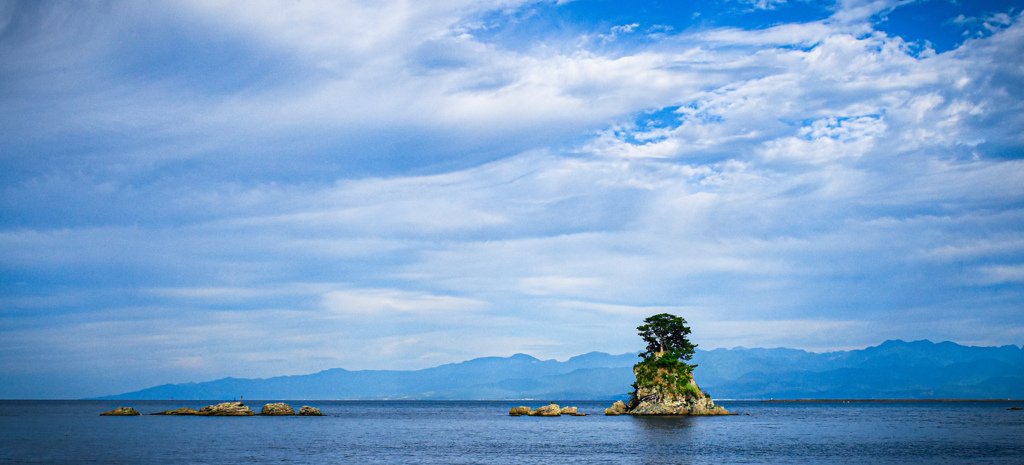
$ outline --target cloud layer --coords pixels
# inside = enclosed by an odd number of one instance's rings
[[[826,6],[792,2],[734,2],[692,11],[647,11],[623,2],[492,2],[175,2],[163,4],[0,2],[0,319],[0,397],[80,397],[139,389],[161,383],[305,373],[328,368],[418,368],[475,357],[520,352],[557,359],[595,350],[618,353],[640,349],[633,328],[648,315],[666,311],[686,317],[701,348],[782,345],[813,350],[861,348],[888,338],[950,340],[968,344],[1020,344],[1024,338],[1024,83],[1022,6],[1012,3],[946,11],[936,3],[843,1]],[[937,17],[932,39],[900,22],[908,7]]]

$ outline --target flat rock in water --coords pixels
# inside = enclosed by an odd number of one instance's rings
[[[101,416],[136,416],[141,414],[133,408],[129,407],[119,407],[107,412],[101,413]]]
[[[319,409],[314,407],[306,406],[302,406],[299,411],[298,415],[303,416],[321,416],[323,415]]]
[[[578,411],[577,407],[563,407],[559,412],[563,415],[577,415]]]
[[[152,413],[149,415],[198,415],[199,413],[198,411],[192,408],[188,407],[183,407],[176,409],[172,410],[168,410],[160,412]]]
[[[218,404],[204,407],[198,411],[198,415],[205,416],[251,416],[256,414],[249,407],[240,402],[225,402]]]
[[[295,415],[295,411],[292,407],[285,403],[268,403],[263,406],[261,413],[263,415]]]

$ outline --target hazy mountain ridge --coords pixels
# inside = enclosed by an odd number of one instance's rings
[[[792,348],[697,350],[695,376],[700,386],[717,398],[747,399],[826,398],[1024,398],[1024,349],[1016,346],[988,347],[964,346],[950,342],[933,343],[929,341],[906,342],[897,340],[860,350],[814,353]],[[568,399],[580,400],[624,398],[633,380],[632,367],[638,359],[635,354],[612,355],[594,351],[562,362],[518,354],[508,357],[487,357],[415,371],[329,369],[314,374],[257,379],[226,378],[202,383],[170,384],[104,398],[111,399],[226,399],[244,396],[253,399]]]

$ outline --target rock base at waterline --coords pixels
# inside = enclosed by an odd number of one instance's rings
[[[641,402],[627,412],[631,415],[678,415],[701,416],[732,415],[736,415],[729,412],[723,407],[715,405],[711,399],[705,397],[698,399],[689,398],[683,401],[670,401],[657,403]]]

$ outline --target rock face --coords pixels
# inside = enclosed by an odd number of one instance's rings
[[[616,416],[624,414],[628,412],[628,407],[623,401],[619,400],[614,403],[611,407],[605,409],[605,415],[612,416]]]
[[[620,401],[605,411],[607,415],[731,415],[726,409],[715,405],[710,396],[701,391],[694,379],[691,366],[681,362],[675,356],[668,356],[663,352],[653,354],[633,367],[636,381],[628,406]]]
[[[119,407],[107,412],[102,413],[101,416],[136,416],[141,414],[133,408],[129,407]]]
[[[225,402],[218,404],[204,407],[198,411],[198,415],[205,416],[251,416],[256,414],[249,407],[240,402]]]
[[[192,408],[188,407],[183,407],[176,409],[172,410],[168,410],[160,412],[152,413],[149,415],[198,415],[199,413],[198,411]]]
[[[297,415],[304,416],[321,416],[323,415],[319,409],[314,407],[306,406],[302,406],[299,411]]]
[[[702,392],[689,372],[673,372],[664,368],[644,372],[645,368],[639,363],[635,370],[637,377],[637,384],[630,403],[625,413],[633,415],[731,415],[726,409],[715,405],[710,396]]]
[[[526,406],[517,406],[510,409],[509,415],[513,416],[530,415],[534,412],[530,407]]]
[[[295,415],[295,411],[292,407],[285,403],[268,403],[263,406],[261,413],[263,415]]]
[[[688,397],[680,399],[666,400],[659,402],[641,402],[627,412],[632,415],[703,415],[707,416],[714,415],[731,415],[724,407],[716,406],[712,400],[708,397],[701,396],[700,398]]]

